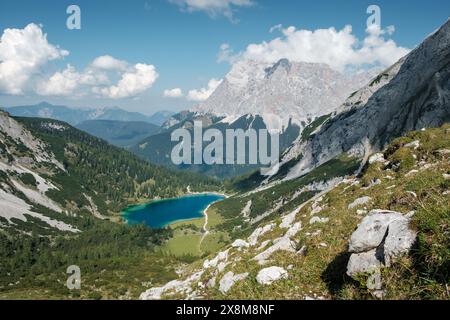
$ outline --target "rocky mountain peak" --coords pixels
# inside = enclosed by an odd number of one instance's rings
[[[222,116],[228,119],[236,119],[244,115],[258,115],[262,117],[267,126],[276,126],[268,129],[280,129],[287,126],[290,120],[295,124],[302,127],[316,118],[334,111],[345,99],[352,92],[364,85],[374,73],[359,74],[356,76],[343,74],[324,64],[297,62],[282,59],[273,64],[249,60],[242,60],[233,65],[230,72],[225,76],[224,80],[207,100],[193,108],[192,112],[207,113]]]

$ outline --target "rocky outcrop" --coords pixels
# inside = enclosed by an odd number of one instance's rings
[[[349,251],[351,254],[347,267],[347,275],[356,278],[361,275],[368,275],[371,283],[368,288],[379,292],[381,290],[380,269],[383,267],[389,267],[394,259],[408,252],[414,244],[417,235],[415,231],[411,230],[409,226],[412,213],[405,215],[397,212],[384,210],[373,210],[364,218],[351,237],[349,245]],[[375,282],[374,279],[380,279]]]
[[[239,239],[235,240],[232,244],[232,247],[235,248],[242,248],[249,247],[249,243],[241,239]]]
[[[173,294],[180,294],[184,295],[188,298],[192,299],[196,297],[196,293],[192,289],[192,284],[198,282],[203,274],[203,272],[197,272],[192,275],[183,281],[179,280],[174,280],[161,287],[155,287],[148,290],[144,292],[140,295],[140,300],[160,300],[163,295]]]
[[[287,237],[283,237],[283,238],[276,240],[274,245],[273,245],[264,251],[253,258],[253,260],[256,260],[261,265],[267,262],[266,260],[274,253],[278,251],[281,251],[296,252],[296,246],[295,242],[294,242]]]
[[[312,136],[308,142],[297,144],[294,148],[298,149],[302,160],[290,170],[287,179],[293,179],[305,174],[314,168],[346,152],[351,155],[365,160],[375,151],[382,150],[384,146],[394,138],[398,137],[409,131],[418,130],[427,127],[437,127],[450,120],[450,19],[441,28],[431,35],[420,45],[409,54],[387,70],[382,73],[367,86],[350,97],[348,102]],[[370,91],[369,88],[374,86],[378,88],[368,99],[354,99],[362,92]],[[384,84],[379,87],[379,82]]]

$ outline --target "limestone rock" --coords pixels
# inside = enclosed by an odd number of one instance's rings
[[[415,242],[417,236],[416,232],[409,228],[409,219],[394,220],[389,226],[388,234],[385,240],[384,245],[384,255],[385,265],[389,267],[391,263],[392,259],[400,256],[403,254],[408,252]]]
[[[286,270],[280,267],[273,266],[273,267],[266,268],[261,270],[258,274],[256,278],[257,282],[262,285],[269,285],[276,281],[280,280],[281,279],[285,279],[289,276]]]
[[[352,254],[349,260],[347,267],[347,275],[352,277],[358,274],[365,273],[370,273],[374,272],[380,268],[382,264],[379,258],[377,258],[376,249],[373,249],[369,251],[356,254]]]
[[[253,258],[253,260],[257,260],[260,264],[264,264],[266,261],[274,252],[281,251],[296,252],[295,247],[295,243],[288,238],[284,237],[277,240],[276,243],[264,251]]]
[[[374,154],[370,157],[369,158],[368,163],[371,164],[378,162],[383,163],[387,162],[386,161],[383,153],[377,153],[375,154]]]
[[[329,222],[329,218],[324,218],[316,217],[317,216],[310,218],[309,224],[312,224],[310,225],[317,223],[325,223]]]
[[[263,227],[260,227],[256,229],[255,230],[247,239],[250,246],[255,246],[258,242],[259,237],[260,237],[266,233],[272,231],[275,226],[275,224],[270,224]]]
[[[295,220],[296,216],[298,210],[296,210],[291,213],[283,217],[282,221],[280,225],[280,228],[286,229],[290,227]]]
[[[248,273],[244,273],[236,275],[232,272],[231,271],[227,273],[226,273],[222,279],[220,280],[219,287],[220,292],[224,294],[228,292],[236,282],[246,279],[248,277]]]
[[[233,248],[238,248],[249,247],[249,243],[243,240],[239,239],[238,239],[234,241],[232,245]]]
[[[405,219],[401,213],[384,210],[373,210],[365,217],[351,237],[349,247],[349,252],[355,253],[359,253],[368,251],[378,247],[381,243],[386,235],[389,224],[395,220]]]
[[[410,229],[409,225],[414,212],[404,215],[400,213],[386,210],[372,210],[363,220],[351,237],[349,245],[349,252],[353,253],[350,258],[347,267],[347,274],[351,277],[361,274],[365,274],[369,276],[367,280],[367,286],[376,297],[382,297],[384,293],[382,289],[381,274],[380,268],[385,267],[389,267],[394,259],[408,252],[413,245],[417,236],[416,232]]]

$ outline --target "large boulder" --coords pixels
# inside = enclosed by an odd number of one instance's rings
[[[417,236],[416,232],[410,229],[409,225],[413,213],[405,215],[398,212],[383,210],[372,210],[362,221],[351,237],[349,245],[349,250],[352,254],[347,265],[347,275],[356,279],[357,276],[362,274],[369,275],[368,282],[372,282],[376,279],[375,284],[368,285],[369,289],[377,290],[380,294],[381,284],[381,276],[380,269],[383,267],[389,267],[394,259],[399,257],[409,251],[413,245]]]
[[[386,236],[389,224],[396,220],[404,220],[406,219],[401,213],[384,210],[373,210],[364,218],[354,233],[352,234],[349,245],[349,252],[355,253],[366,252],[378,247]]]

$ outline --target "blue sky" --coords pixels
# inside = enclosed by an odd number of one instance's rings
[[[47,34],[48,43],[71,52],[40,66],[39,73],[51,75],[66,68],[68,63],[80,74],[98,57],[108,55],[128,63],[131,69],[137,63],[154,66],[158,76],[147,89],[128,96],[124,94],[119,96],[87,94],[77,97],[62,95],[40,94],[32,90],[25,90],[19,94],[13,94],[0,88],[0,104],[8,106],[46,101],[75,106],[119,106],[129,110],[138,111],[149,114],[161,109],[184,110],[196,102],[183,98],[168,98],[163,95],[164,90],[178,88],[186,95],[189,90],[205,88],[211,78],[221,79],[230,68],[229,62],[217,62],[221,44],[228,43],[235,53],[244,52],[249,44],[260,44],[281,36],[279,30],[269,33],[270,28],[281,23],[283,29],[293,25],[297,29],[313,30],[334,27],[339,31],[347,25],[353,26],[352,35],[362,41],[366,36],[367,7],[372,4],[380,5],[382,29],[393,24],[396,32],[385,36],[394,41],[398,47],[413,48],[429,34],[445,22],[450,11],[450,2],[445,0],[413,1],[318,0],[314,1],[222,0],[230,5],[221,8],[188,6],[196,0],[139,0],[117,1],[93,0],[44,0],[38,1],[26,0],[1,0],[0,5],[0,34],[7,28],[24,29],[29,23],[42,24],[42,31]],[[66,25],[66,9],[71,3],[81,7],[82,30],[67,30]],[[126,71],[111,78],[112,87]]]

